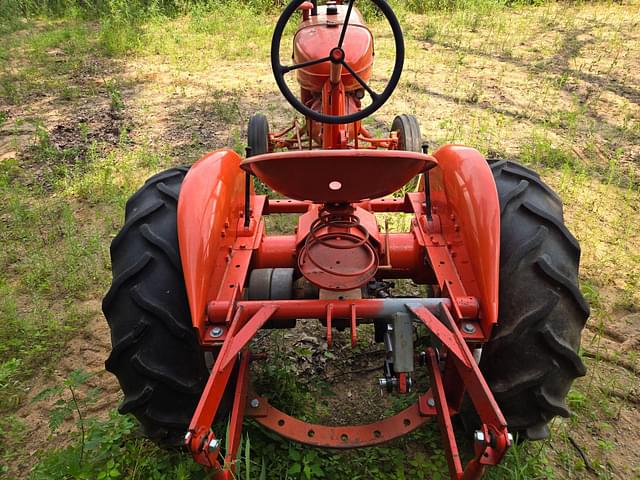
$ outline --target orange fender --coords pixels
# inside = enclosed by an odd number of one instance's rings
[[[226,266],[225,260],[236,236],[236,230],[244,202],[244,173],[240,168],[241,157],[231,150],[223,149],[208,154],[193,165],[184,179],[179,196],[177,217],[178,235],[181,260],[193,325],[203,334],[206,314],[206,303],[217,296]]]
[[[477,150],[467,147],[455,145],[445,145],[432,155],[438,160],[438,166],[429,172],[433,199],[440,197],[444,201],[440,207],[447,210],[447,222],[443,222],[444,234],[453,238],[456,232],[460,232],[471,264],[474,280],[461,278],[468,291],[479,295],[481,311],[481,320],[485,333],[489,334],[492,325],[496,323],[498,314],[499,265],[500,245],[500,206],[495,183],[491,170],[486,160]],[[465,270],[463,265],[457,265],[459,271]],[[447,224],[452,229],[448,232]]]

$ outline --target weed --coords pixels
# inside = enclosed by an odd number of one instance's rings
[[[558,168],[565,167],[575,171],[578,165],[578,161],[575,156],[564,148],[553,143],[549,137],[545,135],[535,134],[529,144],[524,146],[520,157],[525,163],[536,166],[541,166],[549,168]]]
[[[138,47],[142,35],[141,24],[147,15],[141,2],[129,2],[125,0],[107,0],[106,5],[106,9],[107,13],[102,17],[100,30],[99,41],[101,48],[105,54],[111,56],[123,54]]]
[[[8,463],[16,460],[20,458],[22,454],[18,445],[22,445],[27,434],[27,427],[23,420],[14,415],[2,415],[0,418],[0,475],[9,473]],[[1,477],[5,479],[10,477]]]
[[[0,98],[4,99],[7,103],[12,104],[16,104],[20,102],[21,96],[18,85],[17,80],[17,76],[5,74],[0,77]]]
[[[283,345],[284,334],[278,330],[271,332],[274,350],[269,353],[269,362],[261,362],[256,375],[257,379],[257,390],[269,391],[272,404],[278,408],[285,410],[288,414],[305,416],[313,413],[309,407],[314,405],[310,391],[303,383],[299,382],[295,369]]]
[[[145,440],[136,437],[136,423],[130,416],[123,416],[114,411],[107,420],[89,419],[87,423],[86,440],[84,444],[83,461],[80,462],[81,447],[79,442],[58,450],[50,450],[43,453],[42,458],[30,474],[30,480],[61,480],[69,478],[109,480],[119,478],[127,478],[133,480],[160,478],[203,480],[207,477],[205,471],[184,454],[161,454],[160,450]]]
[[[518,443],[516,440],[508,451],[506,456],[502,463],[495,468],[488,471],[486,477],[490,479],[528,480],[535,478],[542,478],[550,480],[555,478],[553,470],[547,459],[548,441],[533,443]]]
[[[121,112],[124,108],[124,103],[121,91],[116,81],[112,80],[105,80],[104,84],[110,99],[110,108],[112,112],[117,113]]]
[[[81,434],[79,442],[80,450],[78,462],[82,466],[84,459],[84,453],[86,437],[86,423],[83,412],[83,409],[95,402],[99,391],[95,389],[89,391],[85,397],[80,400],[77,389],[92,376],[80,369],[77,370],[72,371],[62,385],[58,385],[46,389],[37,394],[34,398],[34,402],[42,401],[54,397],[58,397],[50,413],[49,423],[49,427],[52,433],[55,433],[63,422],[74,414],[77,414],[77,425]],[[63,398],[62,394],[65,389],[68,389],[71,395],[70,399]]]
[[[428,23],[425,27],[425,28],[422,35],[422,40],[429,42],[435,39],[436,35],[437,35],[438,31],[437,27],[435,23]]]

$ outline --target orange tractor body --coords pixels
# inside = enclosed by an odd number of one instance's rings
[[[312,445],[334,448],[351,448],[378,444],[408,433],[435,416],[441,419],[450,451],[457,449],[449,425],[451,412],[459,411],[465,384],[472,383],[474,400],[490,421],[483,425],[498,447],[484,446],[467,472],[480,472],[484,465],[498,462],[509,443],[505,422],[466,345],[487,342],[497,318],[500,209],[492,173],[483,157],[475,149],[448,145],[432,154],[397,150],[397,137],[365,143],[369,136],[358,120],[348,123],[327,123],[309,118],[293,138],[288,151],[277,152],[282,135],[269,136],[269,151],[243,159],[233,151],[221,150],[208,155],[193,166],[182,184],[178,208],[178,231],[181,257],[193,324],[204,348],[220,348],[219,353],[189,429],[188,444],[197,460],[206,465],[218,465],[218,450],[202,447],[217,442],[210,427],[236,364],[240,363],[226,464],[232,466],[243,416],[248,415],[287,438]],[[252,394],[258,406],[247,410],[249,341],[265,324],[286,326],[300,318],[320,318],[330,345],[334,326],[350,328],[353,345],[357,344],[357,325],[389,318],[408,310],[443,342],[451,365],[443,376],[431,369],[438,378],[413,406],[386,420],[369,425],[338,427],[305,424],[272,407],[265,398]],[[321,115],[338,118],[361,111],[362,83],[370,80],[373,63],[373,38],[357,9],[345,23],[347,6],[337,5],[332,15],[328,6],[311,16],[312,4],[302,3],[303,18],[294,37],[293,62],[303,66],[296,71],[303,105]],[[245,300],[251,272],[265,269],[290,269],[321,291],[319,298]],[[360,292],[370,281],[408,277],[418,283],[437,285],[442,297],[420,300],[367,298]],[[263,216],[280,213],[299,214],[297,232],[291,235],[267,235]],[[382,232],[374,215],[381,212],[400,212],[414,215],[409,233]],[[425,202],[425,191],[406,194],[405,199],[388,197],[420,173],[429,180],[430,203]],[[253,175],[287,199],[273,201],[265,195],[256,195],[246,178]],[[411,391],[411,372],[394,372],[399,393]],[[349,71],[336,61],[316,62],[333,54],[349,63]],[[327,46],[339,44],[343,25],[349,25],[341,47],[328,52]],[[456,453],[451,457],[453,472],[464,472]],[[458,394],[445,402],[445,384]],[[428,350],[430,367],[434,366],[436,350]],[[306,141],[312,148],[300,149]]]

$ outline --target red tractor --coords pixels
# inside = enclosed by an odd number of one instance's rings
[[[119,411],[135,415],[147,436],[162,445],[184,446],[219,479],[232,478],[245,416],[290,440],[318,447],[345,449],[380,444],[410,433],[435,417],[439,423],[452,479],[479,479],[487,466],[499,463],[516,435],[521,439],[540,439],[549,435],[548,423],[555,415],[570,415],[564,400],[574,379],[586,373],[577,351],[589,310],[578,285],[579,244],[564,225],[561,199],[531,170],[510,161],[488,161],[474,148],[447,144],[429,155],[423,150],[416,118],[404,114],[395,118],[388,138],[375,139],[360,122],[383,105],[398,84],[404,61],[404,38],[395,14],[385,0],[369,0],[390,25],[395,45],[394,68],[383,91],[371,88],[375,41],[355,3],[290,1],[274,29],[271,58],[276,83],[290,104],[305,116],[304,124],[270,135],[266,118],[258,114],[249,121],[247,157],[224,148],[208,154],[189,168],[174,168],[154,176],[127,202],[125,224],[111,245],[113,283],[102,304],[111,330],[113,349],[105,367],[117,376],[125,396]],[[290,328],[311,318],[322,323],[330,347],[334,328],[350,329],[353,346],[358,342],[358,325],[374,323],[376,340],[385,344],[388,354],[381,368],[380,386],[391,394],[403,395],[415,389],[417,369],[428,371],[430,385],[409,408],[376,423],[352,426],[313,425],[283,413],[252,388],[249,363],[269,361],[251,350],[251,340],[261,328]],[[463,466],[453,432],[452,419],[466,404],[475,409],[474,457]],[[264,216],[282,213],[299,215],[295,235],[268,235]],[[429,286],[430,296],[422,298],[396,296],[383,286],[397,278]],[[391,233],[380,228],[375,213],[409,213],[412,218],[409,232]],[[290,18],[301,15],[294,39],[292,61],[281,63],[281,41]],[[254,193],[253,176],[286,198],[276,199]],[[421,187],[401,198],[389,197],[419,175]],[[430,346],[416,348],[416,324],[430,332]],[[211,430],[215,418],[227,415],[228,434]],[[296,97],[287,81],[287,75],[297,79],[301,91]]]

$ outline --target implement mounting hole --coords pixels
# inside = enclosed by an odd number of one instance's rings
[[[340,438],[342,442],[347,442],[349,438],[347,434],[342,434]]]
[[[315,436],[315,431],[313,430],[309,430],[307,434],[309,435],[307,436],[311,438]]]
[[[283,419],[279,419],[281,420],[278,420],[277,425],[281,427],[284,426],[285,422]]]

